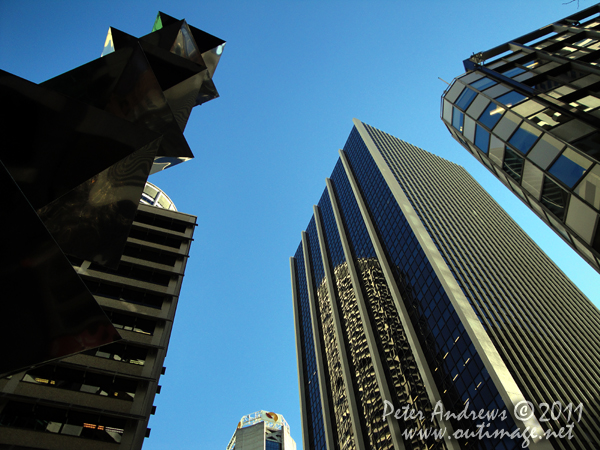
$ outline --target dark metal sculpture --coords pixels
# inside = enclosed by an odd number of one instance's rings
[[[0,70],[0,98],[4,113],[0,126],[2,141],[0,148],[0,188],[5,201],[0,222],[4,244],[0,256],[0,376],[120,339],[119,335],[76,273],[66,255],[114,268],[118,265],[148,175],[190,159],[193,155],[183,135],[192,107],[218,97],[212,78],[226,42],[160,12],[151,33],[138,39],[113,28],[109,29],[102,57],[38,85]]]

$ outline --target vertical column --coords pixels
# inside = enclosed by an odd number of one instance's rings
[[[294,324],[295,330],[297,360],[299,387],[302,430],[303,449],[308,450],[309,439],[307,405],[306,404],[306,397],[307,393],[305,388],[304,369],[304,365],[302,347],[301,326],[300,319],[300,313],[297,283],[297,276],[295,266],[295,260],[292,256],[290,259],[290,267],[292,291],[293,303]]]
[[[378,350],[374,331],[369,319],[366,303],[361,288],[360,290],[361,283],[355,266],[350,247],[343,224],[342,218],[337,200],[335,196],[331,179],[326,179],[327,187],[339,234],[346,260],[363,327],[373,365],[378,386],[383,398],[393,398],[391,390],[386,379],[383,362]],[[398,450],[404,450],[405,448],[398,421],[388,416],[386,420],[389,427],[394,448]]]
[[[321,330],[319,323],[319,313],[318,304],[314,287],[307,234],[304,230],[302,233],[302,248],[304,255],[304,260],[311,318],[317,370],[319,381],[319,385],[326,445],[329,450],[335,449],[334,435],[332,419],[333,413],[330,408],[330,394],[328,391],[328,376],[325,367],[325,363],[326,359],[321,344],[323,341]]]
[[[362,428],[358,419],[360,414],[358,409],[357,400],[354,392],[349,359],[344,342],[344,337],[342,325],[342,321],[339,311],[339,302],[336,296],[336,289],[334,283],[334,276],[331,270],[330,261],[325,243],[325,238],[319,208],[315,205],[313,208],[315,221],[325,276],[332,312],[338,351],[342,365],[342,372],[350,413],[350,419],[352,422],[352,428],[354,436],[355,446],[357,450],[367,450],[363,435]]]

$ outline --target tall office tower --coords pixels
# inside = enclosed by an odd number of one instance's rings
[[[228,445],[226,450],[296,450],[296,443],[291,437],[290,432],[290,428],[282,415],[261,410],[254,413],[243,416],[237,426],[237,428]]]
[[[463,62],[466,73],[455,79],[443,95],[441,116],[452,136],[512,191],[596,270],[600,271],[600,65],[600,4],[599,4],[487,51],[475,54]]]
[[[473,448],[506,449],[519,448],[528,440],[531,448],[592,449],[600,445],[600,355],[600,311],[590,302],[463,168],[356,120],[353,129],[297,249],[290,261],[296,335],[304,449],[440,449]],[[549,439],[520,439],[517,433],[543,434],[542,429],[557,434]],[[433,429],[446,430],[444,440],[426,434]],[[555,414],[549,417],[544,404],[555,405]],[[479,416],[480,411],[500,414],[496,418]],[[582,413],[568,415],[569,405]],[[561,437],[573,427],[571,439]],[[440,408],[457,416],[444,416]],[[478,414],[461,415],[465,409]]]
[[[149,416],[154,413],[153,400],[156,393],[160,392],[159,377],[166,370],[163,366],[197,217],[176,211],[172,203],[159,206],[139,205],[118,269],[108,269],[98,264],[73,258],[72,262],[80,277],[122,337],[120,341],[62,359],[56,362],[31,369],[0,380],[0,448],[55,449],[139,449],[150,431],[147,427]],[[168,197],[154,185],[150,187],[164,199]]]

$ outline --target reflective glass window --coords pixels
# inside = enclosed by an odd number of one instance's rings
[[[582,201],[573,196],[572,196],[570,200],[567,214],[566,223],[580,237],[587,243],[591,242],[596,224],[598,214]]]
[[[511,111],[515,112],[523,117],[527,117],[539,112],[545,108],[543,105],[532,100],[528,100],[512,108]]]
[[[492,102],[484,111],[479,118],[479,122],[486,126],[491,130],[496,124],[500,119],[505,110],[505,109],[498,105]]]
[[[537,167],[531,162],[526,160],[524,165],[522,186],[538,200],[541,192],[543,180],[544,172]]]
[[[562,142],[547,134],[542,136],[542,137],[528,154],[528,159],[529,159],[545,170],[565,146]]]
[[[574,146],[579,150],[583,152],[597,160],[600,160],[600,132],[596,131],[596,132],[586,136],[582,139],[575,141]]]
[[[463,134],[466,139],[471,142],[474,142],[475,128],[475,121],[471,118],[469,116],[465,116],[464,125],[464,132]]]
[[[593,109],[600,107],[600,99],[591,95],[587,96],[570,103],[570,105],[587,112]]]
[[[553,129],[553,134],[558,137],[563,139],[568,142],[574,141],[596,130],[593,127],[577,119],[573,119]]]
[[[483,77],[483,74],[479,72],[475,71],[473,72],[467,73],[460,77],[458,78],[465,84],[469,84]]]
[[[504,150],[505,146],[503,142],[495,136],[493,135],[491,136],[489,153],[490,159],[500,166],[502,165],[504,157]]]
[[[498,136],[501,139],[507,141],[509,138],[517,128],[521,122],[521,118],[515,114],[508,110],[494,129],[494,134]]]
[[[473,118],[476,118],[480,116],[484,109],[488,106],[489,102],[487,98],[482,95],[478,95],[474,101],[470,105],[466,112],[466,114]]]
[[[556,126],[569,121],[570,118],[560,113],[548,108],[530,117],[529,116],[529,120],[544,129],[549,129]]]
[[[586,176],[574,191],[577,194],[596,209],[600,209],[600,165],[596,165]]]
[[[463,129],[464,119],[464,114],[457,109],[458,108],[453,108],[453,115],[452,124],[455,129],[462,133]]]
[[[562,220],[564,216],[564,211],[568,198],[569,194],[555,182],[545,175],[543,186],[541,199],[540,200],[543,205],[557,217]]]
[[[464,87],[463,83],[457,82],[455,81],[444,97],[447,100],[453,103],[462,91]]]
[[[477,94],[476,92],[468,88],[465,88],[455,103],[456,106],[463,110],[466,110],[473,100]]]
[[[526,154],[537,140],[541,133],[541,131],[526,123],[523,123],[515,132],[510,139],[509,143],[522,153]]]
[[[505,149],[505,157],[503,166],[503,170],[516,181],[520,182],[524,163],[524,159],[511,149],[507,146]]]
[[[485,77],[471,84],[472,87],[481,91],[497,83],[495,81]]]
[[[489,149],[490,136],[489,132],[479,125],[476,126],[475,141],[475,145],[482,151],[487,154]]]
[[[508,107],[510,107],[516,104],[517,104],[527,98],[527,97],[515,91],[511,91],[497,98],[498,101]]]
[[[519,67],[515,67],[503,73],[504,76],[511,78],[524,72],[525,72],[525,70]]]
[[[562,97],[563,96],[570,94],[576,90],[568,86],[563,85],[549,92],[548,91],[548,95],[554,98],[558,99]]]
[[[509,87],[501,84],[497,84],[489,88],[484,91],[483,91],[487,96],[491,98],[495,98],[500,96],[510,91],[512,89]]]
[[[571,188],[577,183],[585,171],[593,164],[588,160],[569,148],[568,147],[550,168],[548,172],[550,173]]]
[[[443,101],[443,114],[442,116],[445,121],[450,122],[451,122],[452,118],[452,106],[448,101],[444,100]]]

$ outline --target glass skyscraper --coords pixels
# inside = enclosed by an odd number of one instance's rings
[[[463,168],[356,120],[354,126],[299,245],[290,261],[295,321],[304,448],[316,449],[486,448],[493,449],[520,448],[526,440],[532,448],[597,448],[600,442],[600,358],[600,312],[553,263]],[[496,417],[459,416],[465,410],[475,412],[498,412]],[[565,412],[569,404],[583,408],[581,418]],[[548,440],[527,437],[527,432],[556,434]],[[546,403],[558,410],[548,421],[544,415]],[[430,434],[433,429],[445,430],[444,439]],[[558,433],[573,429],[571,440]],[[440,415],[440,408],[455,415]]]
[[[566,18],[484,52],[475,54],[463,62],[466,73],[454,80],[443,95],[441,116],[452,136],[513,192],[596,270],[600,271],[600,27],[600,5],[596,5]]]

